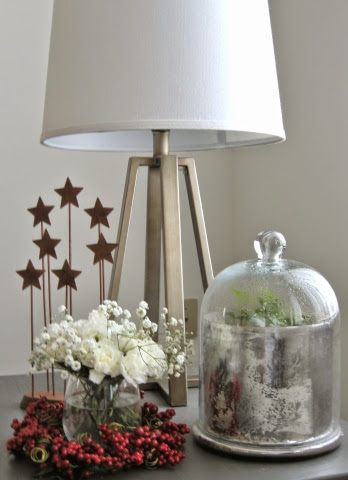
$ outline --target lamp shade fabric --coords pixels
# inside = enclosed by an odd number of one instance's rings
[[[171,130],[170,147],[172,151],[190,151],[277,142],[285,138],[283,128],[268,4],[266,0],[56,0],[54,4],[43,127],[41,142],[49,146],[82,150],[152,151],[152,130]]]

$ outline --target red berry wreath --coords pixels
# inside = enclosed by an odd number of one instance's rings
[[[175,467],[185,456],[181,448],[185,441],[184,435],[190,432],[186,424],[175,423],[171,421],[176,412],[172,409],[159,412],[156,405],[146,401],[142,407],[142,424],[131,431],[123,431],[122,425],[106,424],[99,425],[100,437],[100,443],[93,442],[89,437],[84,438],[81,444],[73,440],[69,442],[64,435],[62,425],[63,402],[49,404],[46,398],[42,397],[36,402],[29,404],[26,410],[26,414],[22,422],[14,419],[11,425],[14,431],[14,436],[7,441],[6,448],[14,455],[24,455],[33,462],[40,465],[40,470],[34,475],[39,478],[48,478],[77,480],[90,477],[95,474],[115,473],[121,470],[126,470],[136,466],[143,466],[147,468],[157,468],[169,464]]]

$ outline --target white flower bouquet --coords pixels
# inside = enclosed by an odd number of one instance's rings
[[[154,341],[153,334],[157,331],[158,325],[150,320],[147,315],[148,306],[145,301],[140,302],[139,307],[136,312],[138,319],[137,324],[132,321],[130,312],[121,308],[115,301],[105,300],[104,304],[89,313],[88,320],[80,320],[74,321],[64,306],[60,307],[58,315],[49,326],[45,327],[39,337],[34,340],[34,348],[30,359],[31,373],[48,369],[53,365],[62,371],[63,378],[69,374],[88,380],[98,385],[106,378],[115,378],[121,376],[133,385],[137,385],[146,382],[148,377],[161,378],[167,373],[178,377],[184,371],[189,356],[192,352],[192,341],[186,342],[181,328],[175,328],[184,321],[172,318],[167,320],[167,309],[163,309],[161,316],[165,330],[165,341],[163,345]]]

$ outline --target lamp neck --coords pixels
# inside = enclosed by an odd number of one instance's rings
[[[153,151],[154,157],[160,156],[163,155],[168,155],[169,153],[169,130],[152,130],[153,136]]]

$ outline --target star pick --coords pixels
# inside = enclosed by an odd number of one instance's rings
[[[58,289],[59,289],[65,286],[69,286],[76,290],[77,290],[75,279],[77,276],[81,274],[81,271],[73,270],[71,269],[69,264],[67,260],[65,260],[63,266],[64,267],[60,270],[56,269],[57,270],[52,270],[55,275],[59,278]]]
[[[98,243],[96,244],[87,245],[88,248],[93,251],[95,255],[94,258],[94,264],[102,260],[106,260],[112,263],[113,263],[113,259],[111,253],[115,248],[116,248],[117,244],[107,243],[102,233],[101,233],[99,237]]]
[[[57,256],[55,250],[56,245],[60,242],[60,239],[52,239],[49,234],[47,230],[46,228],[45,231],[42,237],[42,239],[32,241],[40,248],[40,252],[39,257],[40,259],[47,255],[57,258]]]
[[[60,207],[62,208],[66,205],[68,204],[72,204],[76,206],[77,207],[79,207],[77,196],[83,189],[82,187],[73,187],[69,178],[68,177],[63,188],[59,188],[54,190],[62,197],[61,199],[61,203]]]
[[[99,198],[97,197],[95,204],[93,208],[85,209],[86,213],[91,216],[91,223],[90,228],[92,228],[96,225],[98,224],[102,224],[107,227],[109,227],[109,225],[107,217],[113,210],[113,208],[111,208],[103,207],[102,203],[101,203]]]
[[[44,270],[35,269],[30,259],[25,270],[22,270],[16,271],[23,279],[23,283],[22,290],[26,289],[28,286],[32,286],[41,289],[40,280],[39,282],[39,277],[43,274]]]
[[[36,207],[28,208],[28,211],[34,215],[34,227],[38,224],[42,222],[43,222],[50,225],[50,223],[49,214],[54,207],[55,206],[45,206],[41,198],[39,196]]]

